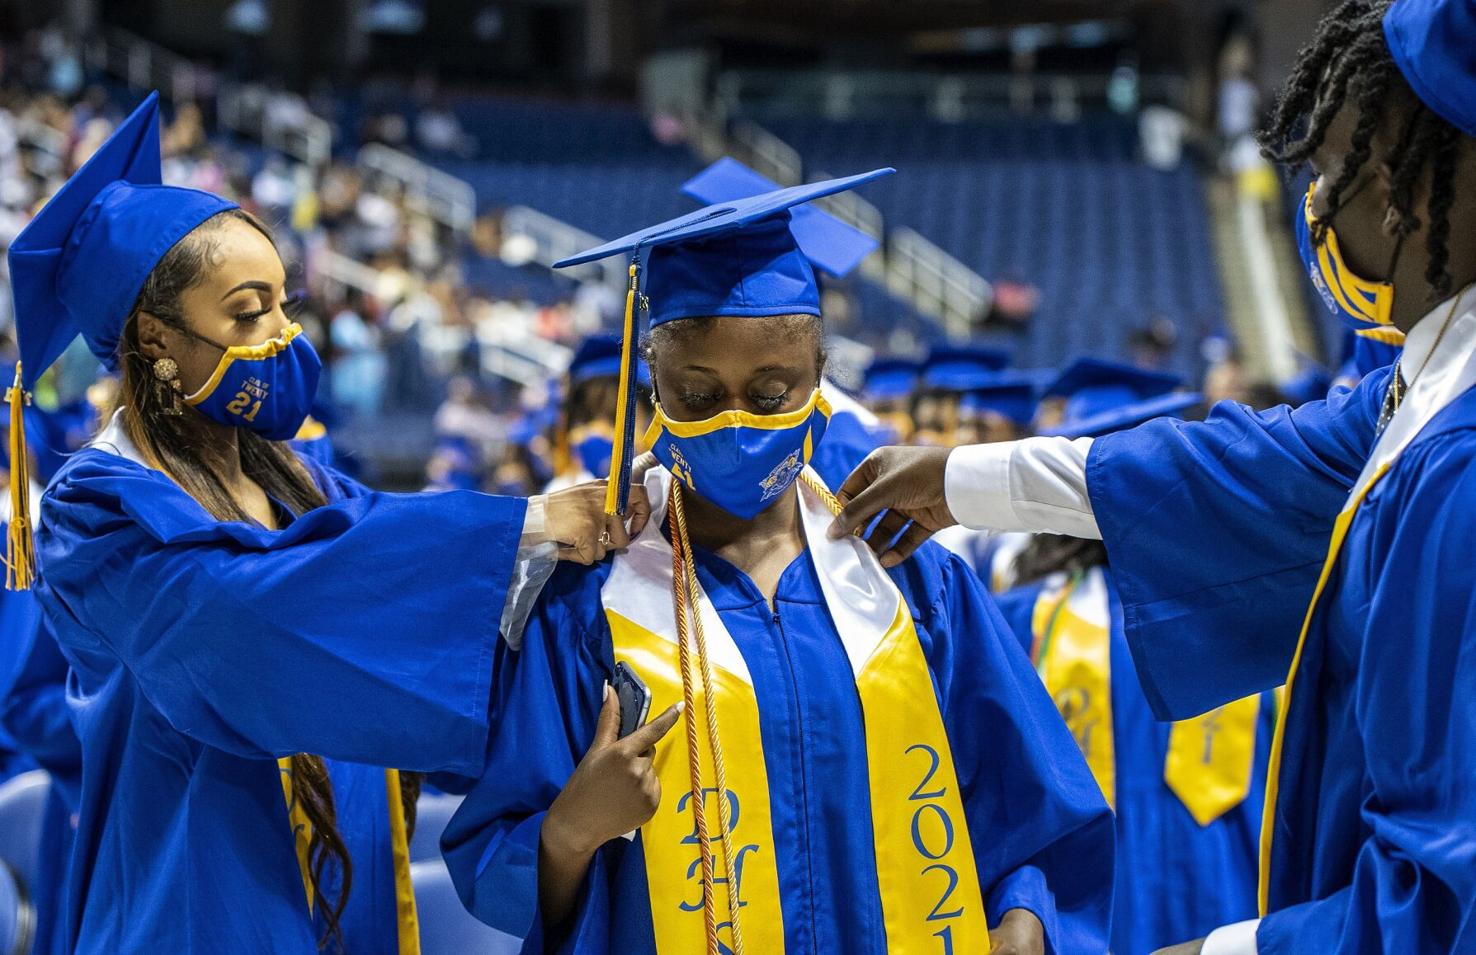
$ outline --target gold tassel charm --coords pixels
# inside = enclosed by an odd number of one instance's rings
[[[30,403],[30,394],[24,390],[22,383],[22,366],[18,361],[13,383],[6,395],[9,406],[9,451],[10,459],[9,484],[11,511],[8,527],[6,563],[7,567],[6,586],[7,590],[27,590],[31,588],[35,575],[35,565],[30,508],[29,477],[29,464],[24,427],[23,408]]]

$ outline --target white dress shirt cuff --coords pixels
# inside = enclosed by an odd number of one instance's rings
[[[1201,950],[1201,955],[1258,955],[1256,937],[1260,919],[1251,919],[1216,929],[1206,939]]]
[[[1092,438],[1037,437],[1018,441],[960,447],[951,452],[945,468],[945,500],[955,520],[972,529],[1053,533],[1092,539],[1101,538],[1086,487],[1086,462],[1092,443]]]

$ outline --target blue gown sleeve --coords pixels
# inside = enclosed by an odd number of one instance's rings
[[[24,591],[0,593],[0,733],[10,736],[14,747],[51,774],[57,792],[73,810],[80,800],[81,745],[72,723],[65,691],[70,668],[40,610],[34,594]]]
[[[1220,402],[1203,423],[1163,419],[1095,440],[1087,459],[1087,488],[1122,598],[1126,633],[1145,693],[1158,719],[1188,719],[1220,704],[1276,686],[1284,680],[1336,518],[1374,443],[1376,421],[1390,372],[1387,368],[1369,375],[1355,390],[1335,389],[1331,397],[1292,409],[1283,406],[1259,413],[1232,402]]]
[[[969,824],[988,919],[992,926],[1011,908],[1033,911],[1045,927],[1047,951],[1061,955],[1107,949],[1113,887],[1115,834],[1112,816],[1080,752],[1020,646],[972,571],[955,555],[943,562],[940,597],[922,622],[924,644],[938,687]]]
[[[1409,448],[1377,491],[1383,501],[1402,501],[1401,507],[1381,509],[1372,529],[1373,540],[1390,542],[1380,566],[1345,570],[1349,586],[1371,595],[1355,690],[1368,794],[1360,812],[1370,834],[1359,849],[1350,884],[1325,898],[1270,913],[1258,928],[1258,950],[1264,955],[1314,951],[1334,955],[1368,952],[1456,952],[1476,950],[1476,841],[1471,821],[1476,818],[1476,696],[1476,567],[1471,560],[1472,502],[1476,500],[1476,437],[1463,430]]]
[[[84,659],[104,673],[122,666],[152,706],[179,732],[216,748],[248,757],[276,757],[306,751],[349,762],[476,775],[483,763],[497,626],[522,525],[525,502],[477,494],[391,495],[335,484],[328,502],[276,532],[241,522],[215,522],[186,494],[154,472],[101,452],[82,452],[57,479],[42,500],[37,538],[38,600],[75,663]]]
[[[495,711],[486,769],[451,820],[442,836],[442,850],[457,891],[468,910],[485,924],[525,939],[524,952],[562,951],[593,955],[609,951],[611,882],[610,855],[624,848],[613,843],[595,853],[573,921],[561,940],[545,939],[538,899],[538,858],[543,818],[593,739],[604,684],[611,674],[611,664],[605,659],[603,631],[590,632],[589,621],[599,615],[597,576],[582,568],[565,567],[556,572],[532,612],[520,650],[513,650],[505,642],[499,646],[496,670]],[[573,607],[589,608],[584,614],[573,612]]]

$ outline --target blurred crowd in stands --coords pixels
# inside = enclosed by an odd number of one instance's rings
[[[558,376],[516,382],[499,374],[484,352],[530,341],[545,359],[550,346],[566,356],[589,334],[614,325],[623,302],[606,286],[543,278],[537,299],[506,285],[495,296],[469,285],[463,273],[467,260],[496,260],[507,251],[497,215],[484,215],[461,234],[439,220],[397,181],[356,163],[357,146],[373,141],[426,156],[465,158],[475,152],[475,141],[428,81],[416,84],[414,112],[368,111],[349,129],[336,129],[333,159],[314,167],[233,137],[215,123],[217,78],[203,66],[191,81],[199,100],[173,103],[163,135],[165,181],[228,195],[267,220],[308,299],[298,317],[326,360],[318,415],[349,449],[339,464],[383,486],[474,487],[508,493],[533,492],[558,475],[570,461],[560,421]],[[48,29],[0,46],[0,248],[6,247],[41,203],[103,141],[137,95],[88,73],[78,49],[58,31]],[[1203,345],[1206,397],[1233,397],[1266,406],[1280,397],[1250,384],[1228,341],[1213,338]],[[1148,369],[1165,368],[1179,343],[1179,325],[1169,316],[1146,314],[1130,340],[1132,362]],[[64,403],[78,399],[98,377],[97,364],[79,343],[57,368],[39,400]],[[313,113],[333,116],[332,108],[283,91],[270,91],[263,107],[267,122],[287,129]],[[1000,280],[995,310],[1017,325],[1031,320],[1039,293],[1027,283]],[[9,292],[0,293],[0,358],[13,359]],[[377,452],[365,471],[364,448]]]

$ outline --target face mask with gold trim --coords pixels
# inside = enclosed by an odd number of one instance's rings
[[[213,420],[228,426],[248,428],[271,440],[287,440],[295,436],[309,413],[322,368],[321,360],[297,323],[286,328],[281,335],[258,345],[226,347],[197,334],[191,336],[222,350],[223,354],[215,370],[202,388],[183,400]]]
[[[597,478],[603,478],[609,475],[614,442],[614,428],[607,423],[598,422],[584,425],[571,430],[569,438],[570,446],[584,472]]]
[[[1342,257],[1337,237],[1330,224],[1325,224],[1323,241],[1319,245],[1312,234],[1317,221],[1311,209],[1316,187],[1315,181],[1310,187],[1296,217],[1295,227],[1299,253],[1311,281],[1328,310],[1357,333],[1378,330],[1378,340],[1386,341],[1395,336],[1402,337],[1392,323],[1393,285],[1391,281],[1373,281],[1360,277],[1351,270]],[[1402,234],[1395,248],[1388,273],[1391,277],[1403,242]]]
[[[669,419],[658,402],[648,437],[657,458],[687,487],[738,518],[751,519],[794,485],[826,430],[832,409],[817,387],[803,407],[785,414],[761,415],[731,410],[694,423]]]

